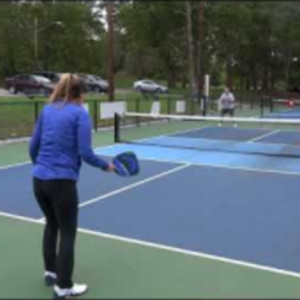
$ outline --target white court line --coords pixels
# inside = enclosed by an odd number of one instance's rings
[[[192,165],[188,163],[185,163],[185,164],[171,169],[169,170],[155,175],[142,180],[113,191],[100,196],[90,200],[88,200],[84,202],[79,205],[80,208],[100,201],[104,199],[123,192],[136,187],[152,181],[156,180],[160,178],[171,174],[177,172],[190,166]]]
[[[19,163],[8,165],[0,166],[0,170],[3,170],[11,168],[18,167],[24,165],[32,163],[30,161],[26,161],[24,162]]]
[[[191,165],[200,166],[204,166],[229,169],[234,169],[248,171],[263,173],[271,173],[287,175],[300,175],[300,170],[299,172],[291,171],[286,171],[278,170],[253,168],[247,167],[243,167],[228,165],[217,164],[199,163],[184,161],[180,161],[176,160],[176,161],[153,158],[148,158],[144,157],[140,159],[142,160],[153,161],[165,163],[181,164],[185,164],[190,163]],[[26,164],[30,164],[32,162],[28,161],[30,162],[17,163],[12,165],[0,166],[0,170],[3,170],[15,167],[21,166]],[[104,148],[114,147],[118,147],[118,145],[114,144],[112,145],[95,148],[95,151],[98,151]],[[102,155],[106,156],[111,157],[111,155],[107,154],[98,153],[98,155]],[[278,145],[287,145],[285,144],[275,144]],[[142,146],[144,145],[140,145],[138,146]],[[199,150],[194,150],[197,151]]]
[[[102,200],[118,194],[128,190],[144,184],[155,180],[173,173],[181,170],[190,166],[192,165],[186,162],[183,166],[182,164],[178,167],[172,168],[172,169],[155,175],[142,180],[113,191],[100,196],[86,201],[79,204],[79,208],[81,208],[94,203],[98,202]],[[38,221],[42,221],[46,218],[42,218]]]
[[[264,169],[247,167],[228,165],[222,164],[218,164],[202,163],[192,162],[184,160],[174,160],[162,159],[154,157],[141,157],[140,160],[143,161],[151,161],[163,163],[180,164],[180,165],[185,164],[189,164],[192,166],[203,166],[207,167],[220,168],[237,170],[253,172],[264,173],[271,173],[283,175],[293,175],[300,176],[300,169],[298,173],[298,171],[288,171],[272,169]],[[194,151],[199,152],[197,149],[189,149],[189,151]],[[111,157],[111,155],[107,154],[105,154],[106,156]],[[146,145],[140,144],[137,145],[140,146],[144,146]],[[250,154],[246,154],[244,155],[248,155]]]
[[[90,235],[113,240],[141,246],[146,247],[177,253],[185,255],[197,257],[214,261],[217,261],[229,264],[236,265],[253,269],[265,271],[282,275],[293,277],[300,278],[300,274],[296,272],[290,271],[285,270],[258,264],[246,262],[244,261],[231,259],[220,256],[203,253],[165,245],[156,243],[148,242],[141,240],[130,238],[128,238],[116,235],[99,232],[81,228],[78,228],[78,232]],[[32,218],[26,217],[5,213],[0,211],[0,216],[32,223],[41,225],[45,222]]]
[[[182,132],[183,133],[190,131],[197,130],[201,130],[206,128],[210,126],[204,126],[202,127],[197,127],[188,129],[181,131],[175,131],[174,133],[168,134],[169,135],[164,134],[157,136],[149,137],[151,138],[149,139],[154,138],[167,136],[171,136]],[[8,165],[0,166],[0,170],[3,170],[21,166],[24,165],[29,164],[32,162],[30,161],[24,161],[26,162],[22,162],[14,164]],[[121,144],[119,144],[114,143],[109,145],[104,146],[100,146],[93,149],[96,152],[102,149],[107,149],[111,148],[116,147]],[[290,144],[276,143],[268,143],[268,145],[280,145],[285,146]],[[217,141],[219,140],[206,138],[201,138],[201,139],[209,141]],[[147,140],[150,138],[148,137],[149,138],[145,138],[137,140],[135,141],[142,141]],[[225,140],[225,142],[238,142],[235,140]],[[102,155],[106,156],[104,155],[110,156],[106,154],[102,154]],[[250,142],[253,140],[250,140],[246,142]],[[101,155],[101,152],[100,154],[97,155]]]
[[[245,142],[250,143],[257,141],[261,139],[275,134],[281,131],[279,130],[276,130],[269,132],[262,135],[256,137]],[[283,145],[287,145],[289,144],[285,144]]]
[[[299,172],[291,171],[285,171],[279,170],[273,169],[275,170],[269,169],[262,169],[247,167],[243,167],[228,165],[216,164],[200,163],[185,161],[176,161],[164,159],[160,159],[148,157],[144,157],[140,159],[146,161],[151,161],[163,163],[180,164],[180,165],[189,163],[192,166],[197,166],[202,167],[200,166],[208,167],[219,168],[237,170],[248,172],[269,173],[273,174],[286,175],[300,176],[300,169]]]
[[[45,222],[44,221],[29,217],[21,216],[22,215],[17,215],[1,211],[0,212],[0,216],[9,218],[23,221],[39,224],[45,224]]]
[[[24,162],[8,165],[0,166],[0,170],[3,170],[20,166],[24,165],[29,164],[32,162],[30,161],[26,161]],[[93,149],[95,152],[100,150],[103,149],[107,149],[115,147],[118,144],[114,143],[109,145],[104,146],[100,146]],[[177,131],[169,135],[172,135],[177,134],[182,132],[182,133],[195,130],[200,130],[207,127],[208,126],[205,126],[200,128],[198,127],[197,127],[181,131]],[[157,137],[161,137],[165,136],[165,134],[163,135],[155,136],[157,139]],[[145,139],[141,139],[141,141],[147,139],[149,139],[150,138],[145,138]]]
[[[168,134],[166,135],[168,136],[172,136],[177,134],[184,133],[192,131],[200,131],[204,129],[209,128],[209,126],[202,126],[204,127],[199,127],[188,129],[182,131],[178,131],[174,133]]]
[[[8,165],[0,166],[0,170],[4,170],[12,168],[17,167],[28,164],[31,164],[31,161],[24,161],[26,162],[22,162]],[[103,146],[102,146],[94,148],[94,151],[99,151],[101,149],[108,148],[116,146],[116,144],[109,144],[111,145]]]
[[[212,127],[210,126],[205,126],[201,127],[196,127],[188,129],[181,131],[177,131],[173,133],[168,134],[164,134],[156,136],[152,136],[144,138],[134,140],[133,142],[126,142],[116,143],[111,146],[117,145],[116,146],[120,145],[131,144],[140,144],[140,142],[147,141],[145,142],[150,141],[153,139],[164,137],[171,137],[177,134],[183,133],[196,130],[200,130]],[[253,142],[266,136],[270,134],[271,136],[271,133],[267,133],[260,136],[256,137],[253,139],[243,141],[227,139],[225,140],[206,138],[199,137],[199,140],[218,142],[231,143],[248,143]],[[285,143],[266,143],[266,145],[284,146],[297,147],[299,148],[299,146],[295,146]],[[251,128],[236,128],[243,131],[248,130],[254,130]],[[274,130],[276,131],[272,131],[272,135],[276,133],[281,130]],[[285,132],[290,133],[294,133],[297,131],[283,131]],[[161,147],[158,143],[157,147]],[[228,127],[221,127],[224,128],[230,128]],[[104,154],[102,155],[106,155],[108,154]],[[100,148],[97,149],[101,150]],[[154,146],[156,145],[151,145]],[[99,155],[101,154],[100,152]],[[248,153],[243,153],[246,154]]]

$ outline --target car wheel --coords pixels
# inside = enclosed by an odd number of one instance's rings
[[[155,90],[155,92],[156,94],[161,93],[162,93],[162,90],[158,88],[158,89]]]

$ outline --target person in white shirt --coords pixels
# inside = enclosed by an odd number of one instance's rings
[[[219,99],[220,107],[220,113],[221,117],[223,117],[227,114],[228,114],[232,117],[234,116],[235,104],[235,98],[233,94],[234,93],[231,93],[228,87],[225,87],[224,91]],[[222,122],[221,123],[220,121],[219,126],[222,126]],[[238,126],[236,125],[238,124],[234,123],[234,127]]]

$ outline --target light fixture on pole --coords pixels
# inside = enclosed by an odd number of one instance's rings
[[[34,19],[34,56],[36,64],[37,66],[38,58],[38,33],[52,26],[63,26],[63,22],[61,21],[55,21],[48,24],[39,28],[38,25],[38,19],[36,16]]]

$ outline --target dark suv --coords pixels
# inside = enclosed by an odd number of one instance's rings
[[[78,75],[83,81],[88,90],[88,92],[101,93],[107,93],[108,91],[108,85],[107,81],[96,75],[89,74],[85,74],[79,73]]]
[[[49,79],[39,75],[29,74],[20,74],[10,78],[7,78],[5,81],[4,88],[10,91],[10,93],[15,94],[19,92],[21,92],[27,95],[33,95],[42,94],[46,96],[47,96],[52,92],[54,87],[50,80]]]

